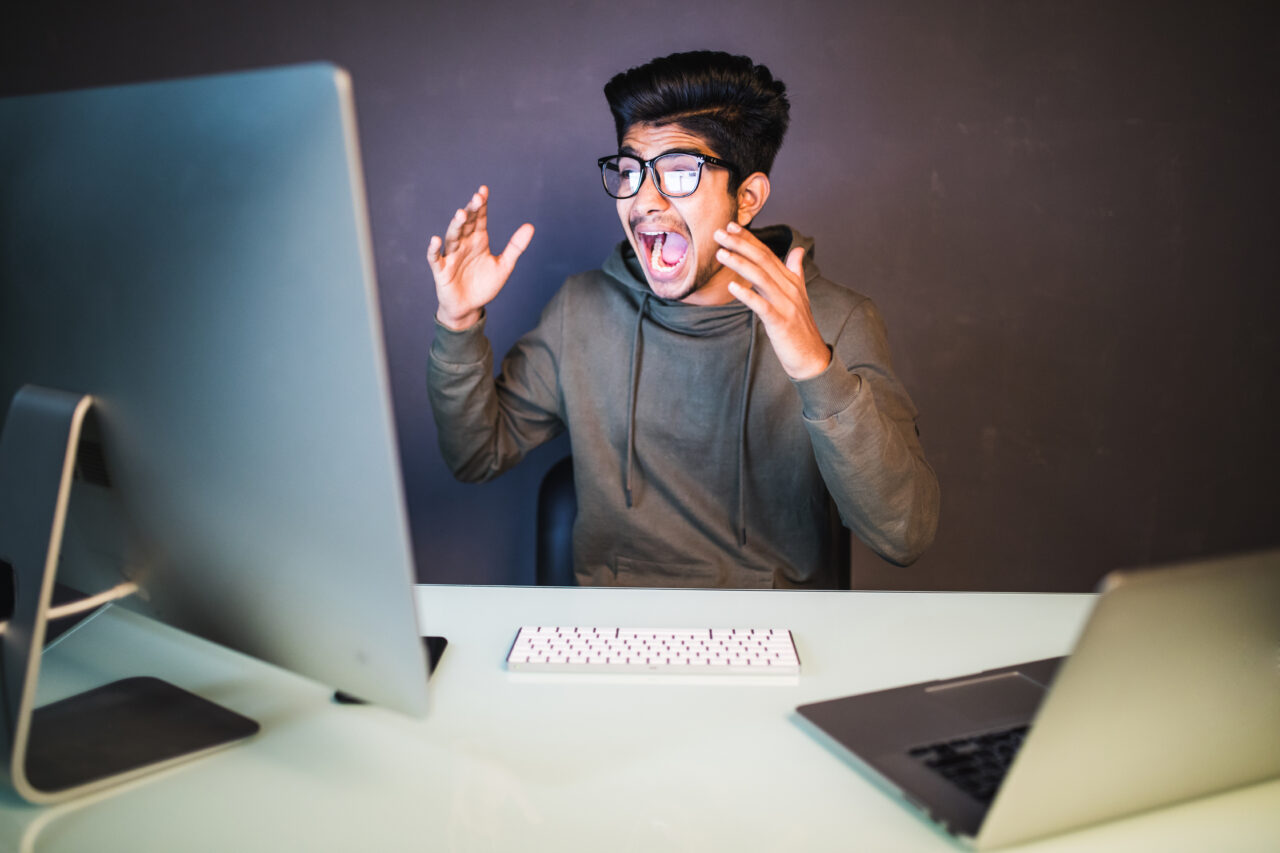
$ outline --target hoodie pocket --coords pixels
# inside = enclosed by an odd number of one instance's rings
[[[617,555],[614,566],[617,584],[623,586],[678,587],[700,587],[711,588],[723,586],[727,579],[723,571],[715,564],[703,562],[652,561]]]

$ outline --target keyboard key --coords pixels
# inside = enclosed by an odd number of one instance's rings
[[[799,662],[791,632],[786,629],[717,629],[611,628],[576,626],[525,626],[520,629],[507,657],[508,670],[527,672],[580,672],[587,673],[799,675]]]
[[[909,754],[940,774],[979,801],[988,804],[992,801],[1028,730],[1027,726],[1023,725],[1004,730],[917,747],[909,750]]]

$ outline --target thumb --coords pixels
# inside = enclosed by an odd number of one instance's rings
[[[526,250],[532,239],[535,230],[533,224],[525,223],[513,234],[499,259],[500,266],[509,271],[513,268],[520,255]]]
[[[792,272],[803,279],[803,260],[806,253],[807,249],[803,247],[794,247],[788,254],[786,262],[787,268]]]

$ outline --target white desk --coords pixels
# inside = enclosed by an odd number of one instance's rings
[[[101,614],[47,654],[41,689],[43,702],[128,674],[153,673],[257,719],[264,730],[251,742],[88,800],[39,809],[0,793],[0,851],[345,851],[719,851],[952,850],[957,849],[822,746],[798,722],[793,708],[805,702],[1067,652],[1093,598],[1085,595],[663,591],[432,586],[419,588],[424,629],[451,642],[433,678],[433,710],[421,721],[378,708],[334,705],[326,688],[116,609]],[[778,625],[792,628],[802,661],[802,677],[785,685],[648,684],[562,676],[530,680],[506,673],[502,662],[517,625],[528,623],[662,625]],[[1034,851],[1280,851],[1279,780],[1021,847]]]

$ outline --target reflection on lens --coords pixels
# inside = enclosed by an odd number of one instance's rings
[[[624,198],[633,195],[638,189],[643,176],[643,164],[633,158],[625,157],[612,157],[602,163],[602,173],[606,190],[614,197]]]
[[[688,155],[675,153],[658,157],[654,164],[664,192],[671,196],[684,196],[693,193],[697,188],[700,175],[700,161],[696,158]]]

